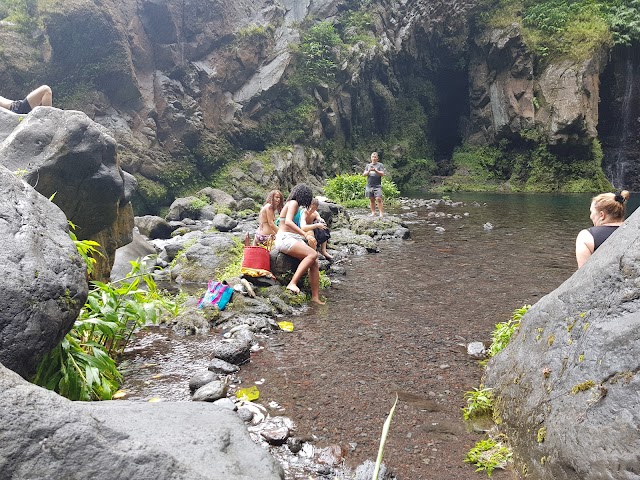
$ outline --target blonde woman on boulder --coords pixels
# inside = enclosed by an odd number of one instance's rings
[[[579,233],[576,239],[576,257],[578,268],[581,268],[594,252],[619,226],[623,224],[625,217],[626,203],[630,194],[625,190],[617,193],[603,193],[593,197],[590,208],[590,218],[594,226],[583,230]]]

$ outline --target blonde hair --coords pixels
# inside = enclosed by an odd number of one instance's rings
[[[625,212],[626,202],[631,194],[625,190],[617,193],[611,193],[609,192],[600,194],[592,198],[592,203],[596,211],[602,211],[610,218],[618,220],[623,220],[625,216]]]

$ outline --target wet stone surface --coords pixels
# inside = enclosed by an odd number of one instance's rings
[[[583,226],[582,220],[558,220],[522,215],[522,209],[470,203],[443,211],[444,215],[435,219],[428,204],[398,210],[411,226],[411,239],[379,241],[380,253],[354,256],[344,266],[344,273],[326,293],[328,305],[308,307],[300,315],[277,318],[294,323],[294,331],[256,335],[250,361],[228,377],[230,397],[240,388],[257,387],[260,399],[238,405],[254,440],[269,450],[284,466],[288,479],[359,478],[356,471],[366,471],[365,462],[376,458],[382,426],[397,395],[398,403],[385,449],[386,478],[455,480],[487,477],[462,461],[467,451],[483,437],[484,426],[465,425],[462,420],[463,393],[479,385],[482,369],[467,352],[467,344],[477,340],[489,345],[494,324],[508,319],[515,308],[533,302],[559,285],[575,270],[573,251],[574,234]],[[151,398],[189,401],[189,379],[212,364],[210,353],[223,334],[213,329],[204,335],[181,337],[157,327],[139,335],[134,347],[127,352],[126,398],[147,401]],[[513,473],[495,470],[491,478],[512,479]],[[270,442],[261,432],[270,424]],[[482,226],[489,221],[495,227],[489,231]]]

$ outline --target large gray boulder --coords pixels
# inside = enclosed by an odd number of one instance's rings
[[[557,289],[537,302],[522,319],[520,329],[506,348],[489,362],[484,386],[493,388],[495,396],[495,416],[514,447],[518,471],[526,470],[531,478],[547,480],[637,479],[640,465],[640,410],[637,405],[640,391],[640,214],[636,211],[595,253],[583,267]]]
[[[223,479],[246,480],[279,480],[284,478],[282,467],[263,449],[252,442],[242,422],[234,412],[200,402],[135,403],[126,401],[72,402],[52,392],[30,384],[0,365],[0,409],[3,413],[0,425],[0,478],[30,480],[53,478],[107,480],[219,480]]]
[[[55,346],[70,329],[87,297],[86,267],[69,235],[67,221],[59,208],[5,168],[0,166],[0,210],[2,217],[0,232],[0,264],[2,268],[0,283],[0,361],[24,377],[32,375],[41,359]]]
[[[88,238],[116,222],[119,204],[125,197],[125,184],[124,175],[117,162],[116,143],[103,127],[91,120],[86,114],[76,111],[66,111],[53,108],[39,107],[25,117],[0,146],[0,162],[12,171],[26,171],[23,178],[39,192],[48,198],[55,194],[53,200],[77,226],[77,232],[84,238]]]
[[[133,212],[129,200],[136,179],[120,170],[116,150],[116,142],[101,125],[94,122],[84,113],[77,111],[66,111],[49,107],[37,107],[30,114],[26,115],[0,145],[0,163],[13,172],[17,172],[40,193],[54,202],[76,226],[75,233],[79,239],[91,239],[99,242],[104,250],[105,258],[99,257],[96,278],[108,278],[117,248],[131,241],[131,231],[133,227]]]

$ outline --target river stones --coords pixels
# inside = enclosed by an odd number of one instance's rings
[[[240,370],[238,366],[218,358],[214,358],[208,366],[208,370],[216,373],[227,374],[231,374],[236,372]]]
[[[212,381],[203,386],[196,390],[192,398],[193,401],[198,401],[213,402],[222,398],[226,396],[227,387],[225,383],[221,381]]]
[[[212,350],[212,354],[213,358],[217,358],[236,365],[241,365],[250,360],[251,343],[244,341],[225,341],[223,340],[213,345]]]
[[[218,374],[209,370],[197,373],[190,379],[189,383],[189,387],[192,392],[196,390],[209,383],[219,379]]]

